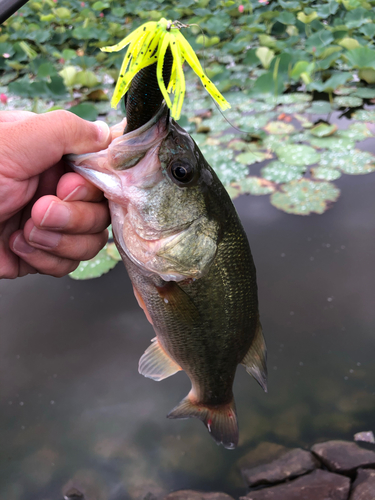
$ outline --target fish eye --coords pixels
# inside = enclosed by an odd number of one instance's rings
[[[194,176],[194,169],[191,164],[181,161],[176,161],[171,164],[169,170],[172,177],[179,183],[185,184],[190,182]]]

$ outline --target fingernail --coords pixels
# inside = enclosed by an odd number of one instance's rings
[[[76,188],[63,199],[63,201],[81,201],[85,200],[88,194],[88,189],[84,186],[77,186]]]
[[[31,231],[29,237],[29,241],[44,247],[49,248],[53,248],[57,246],[61,239],[62,235],[58,233],[50,232],[52,231],[41,230],[35,227]]]
[[[60,203],[52,201],[47,209],[45,214],[40,224],[41,227],[45,227],[57,229],[61,229],[65,227],[68,223],[70,219],[70,211],[68,207]]]
[[[35,248],[31,247],[26,241],[22,233],[20,233],[16,238],[13,243],[13,250],[16,252],[24,254],[29,254],[35,251]]]
[[[108,125],[104,121],[98,120],[93,123],[97,126],[97,127],[99,131],[99,141],[104,143],[107,142],[108,139],[110,134],[110,130]]]

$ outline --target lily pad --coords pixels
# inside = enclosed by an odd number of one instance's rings
[[[329,182],[321,181],[317,181],[306,179],[294,180],[281,186],[281,190],[272,194],[270,200],[275,207],[288,213],[299,215],[308,215],[312,213],[322,214],[326,211],[330,204],[338,199],[340,191],[335,185]]]
[[[337,95],[346,96],[351,94],[355,92],[356,91],[356,87],[348,87],[342,86],[336,89],[335,89],[334,93]]]
[[[320,160],[320,154],[313,148],[309,146],[303,145],[290,144],[286,144],[277,148],[275,152],[281,161],[290,164],[298,166],[303,166],[310,165],[316,163]]]
[[[309,106],[311,104],[308,102],[303,102],[299,103],[291,104],[279,105],[278,108],[278,112],[283,113],[289,114],[300,113],[304,112]]]
[[[278,148],[279,148],[281,143],[286,144],[290,142],[290,139],[296,137],[287,135],[282,136],[272,135],[268,135],[263,141],[263,145],[267,150],[275,152],[274,151]]]
[[[283,122],[284,121],[278,120],[280,121],[272,121],[267,124],[264,128],[269,134],[273,134],[280,135],[289,134],[293,133],[296,129],[295,128],[292,124]]]
[[[113,258],[109,255],[107,251],[107,244],[93,259],[86,261],[81,262],[75,271],[74,271],[68,275],[75,280],[84,280],[96,278],[108,272],[118,264],[118,260]]]
[[[327,168],[323,167],[313,167],[315,168],[311,168],[311,174],[314,179],[331,181],[334,180],[338,179],[342,175],[340,171],[336,169]]]
[[[368,152],[355,149],[347,151],[328,151],[323,155],[322,153],[322,158],[320,162],[320,166],[324,167],[340,169],[343,173],[354,175],[358,175],[370,173],[375,171],[375,156],[374,156]]]
[[[276,187],[274,183],[262,178],[255,176],[248,176],[240,181],[232,184],[234,188],[238,189],[240,195],[241,194],[264,195],[272,193],[275,191]]]
[[[313,125],[314,124],[303,115],[297,114],[294,115],[294,116],[301,124],[303,128],[311,128]]]
[[[358,107],[362,106],[363,102],[362,98],[354,96],[340,96],[334,98],[334,105],[338,107]]]
[[[353,95],[364,99],[371,99],[375,98],[375,88],[368,88],[364,87],[362,88],[358,88]]]
[[[352,123],[347,129],[338,131],[337,135],[348,138],[354,141],[361,141],[367,138],[372,136],[372,134],[365,123]]]
[[[313,99],[311,94],[301,93],[288,93],[290,94],[285,94],[278,96],[277,97],[277,103],[280,104],[287,104],[304,103],[309,102]]]
[[[355,148],[355,143],[351,139],[347,137],[343,137],[337,135],[330,137],[312,138],[310,142],[312,146],[321,149],[338,150],[342,151],[343,150],[351,150]]]
[[[311,106],[311,107],[306,110],[307,113],[316,114],[320,115],[323,114],[328,114],[332,112],[333,110],[329,102],[325,101],[314,101]]]
[[[201,148],[202,153],[207,161],[215,171],[222,183],[225,185],[242,178],[246,176],[248,172],[248,167],[233,160],[234,152],[229,149],[221,149],[216,146],[211,146],[203,145]]]
[[[242,153],[237,156],[236,159],[238,162],[245,165],[249,165],[260,162],[266,159],[270,158],[270,156],[267,152],[255,151],[248,151],[243,153]]]
[[[366,110],[362,109],[355,112],[352,116],[353,119],[364,122],[375,122],[375,111],[373,110]]]
[[[302,178],[305,172],[306,167],[302,166],[289,165],[286,163],[279,161],[273,161],[261,169],[261,173],[262,177],[268,180],[278,183],[285,183],[293,180]]]
[[[337,131],[338,127],[334,124],[330,125],[325,123],[319,123],[310,130],[311,134],[315,136],[320,138],[329,136],[333,134]]]

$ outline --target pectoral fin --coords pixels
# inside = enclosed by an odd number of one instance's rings
[[[151,345],[147,349],[140,359],[138,369],[139,373],[156,381],[162,380],[172,375],[181,370],[181,367],[174,361],[170,357],[163,349],[156,338],[154,338]]]
[[[265,392],[267,392],[267,366],[266,362],[267,358],[267,351],[265,341],[263,336],[262,329],[259,319],[256,329],[255,335],[252,343],[247,353],[241,363],[245,366],[247,372],[254,377],[257,382],[258,382]]]

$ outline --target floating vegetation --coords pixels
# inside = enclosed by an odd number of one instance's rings
[[[315,149],[311,147],[306,145],[286,144],[277,148],[275,152],[281,161],[291,165],[300,166],[304,166],[311,165],[318,162],[320,159],[320,155]]]
[[[311,168],[311,174],[314,179],[331,181],[334,180],[338,179],[342,175],[340,171],[336,169],[329,168],[323,167],[313,167],[315,168]]]
[[[286,163],[279,161],[272,161],[266,166],[262,168],[261,173],[262,177],[266,179],[274,182],[279,184],[286,183],[292,180],[296,180],[302,178],[307,168],[303,166],[290,165]]]
[[[299,215],[308,215],[312,213],[322,214],[327,209],[329,204],[337,200],[341,191],[330,182],[322,182],[305,179],[300,179],[281,186],[280,190],[272,194],[270,201],[275,207],[288,213]]]
[[[105,246],[93,259],[86,261],[81,262],[75,271],[70,273],[70,277],[77,280],[85,280],[99,277],[114,268],[118,262],[121,258],[113,242]]]

